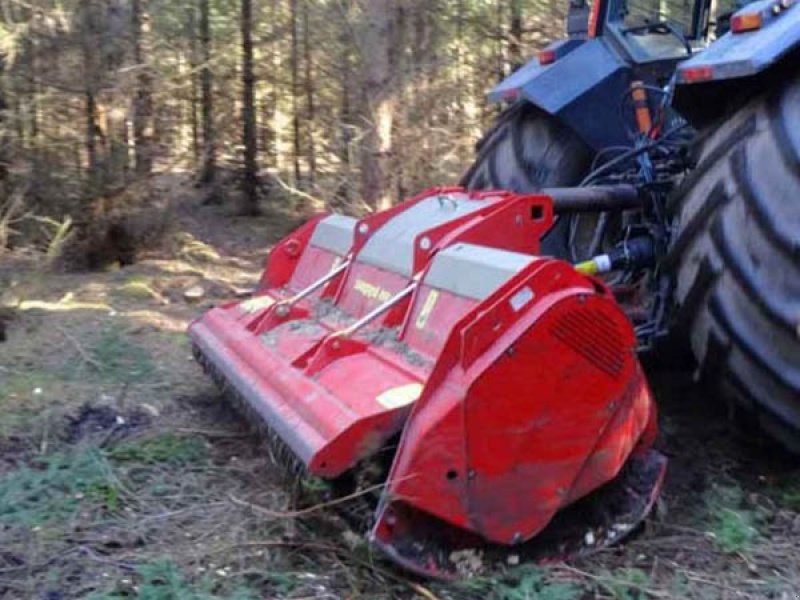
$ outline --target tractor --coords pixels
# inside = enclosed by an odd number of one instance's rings
[[[458,186],[433,188],[388,210],[357,219],[337,214],[319,215],[273,247],[255,296],[216,307],[195,321],[188,329],[198,361],[269,439],[272,456],[291,470],[326,480],[334,504],[398,565],[424,576],[451,579],[512,561],[566,559],[622,541],[651,512],[662,486],[667,460],[656,449],[657,407],[638,358],[668,341],[687,340],[700,375],[739,411],[790,450],[800,451],[800,13],[799,0],[763,0],[743,4],[712,0],[570,0],[566,38],[553,43],[491,91],[490,101],[509,104],[477,147],[477,158]]]

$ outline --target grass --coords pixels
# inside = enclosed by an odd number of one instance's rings
[[[60,380],[51,373],[47,371],[34,368],[29,368],[24,371],[14,372],[7,375],[0,374],[0,410],[2,414],[0,421],[0,438],[25,430],[28,434],[33,430],[41,427],[43,415],[49,405],[49,395],[60,388]]]
[[[715,546],[721,551],[727,554],[745,553],[749,551],[758,534],[756,527],[756,515],[755,511],[745,506],[743,489],[735,485],[719,485],[713,487],[708,495],[706,501],[710,517],[710,533]]]
[[[29,466],[14,471],[0,480],[0,524],[39,527],[71,518],[83,508],[89,506],[113,512],[119,509],[125,486],[120,479],[125,470],[117,471],[122,467],[184,466],[191,464],[205,464],[208,452],[200,439],[168,433],[148,438],[127,442],[106,451],[90,445],[80,445],[74,448],[34,459]],[[138,479],[131,478],[134,485]]]
[[[207,448],[199,438],[182,436],[171,433],[166,433],[155,437],[123,443],[107,452],[107,456],[111,459],[121,463],[136,463],[140,465],[156,465],[161,464],[178,466],[182,465],[204,463],[207,457]]]
[[[117,586],[115,590],[91,595],[89,600],[251,600],[255,600],[260,596],[242,585],[230,590],[227,589],[214,593],[215,583],[207,577],[198,582],[190,582],[173,561],[167,559],[140,566],[135,573],[135,577]]]
[[[137,344],[119,327],[110,326],[101,332],[91,345],[89,351],[93,359],[99,365],[99,376],[106,381],[136,383],[149,380],[155,370],[155,366],[149,353],[142,347]]]
[[[582,587],[575,584],[549,581],[547,570],[531,565],[525,565],[510,571],[502,577],[478,577],[456,583],[456,588],[475,596],[479,596],[489,600],[571,600],[581,598],[585,591]]]
[[[161,295],[153,288],[153,282],[151,278],[138,275],[127,277],[127,280],[115,290],[117,295],[134,300],[161,300]]]
[[[120,486],[107,459],[96,448],[84,447],[35,459],[30,466],[15,471],[0,480],[0,524],[36,527],[61,522],[75,515],[85,504],[98,502],[113,512],[119,505]]]

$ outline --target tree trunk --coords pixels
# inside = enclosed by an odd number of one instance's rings
[[[340,196],[346,206],[350,201],[352,189],[351,180],[352,165],[353,117],[353,111],[351,97],[354,76],[352,39],[349,34],[349,22],[352,11],[352,0],[346,0],[343,4],[344,15],[339,37],[340,55],[340,90],[339,125],[340,130],[339,139],[336,145],[338,157],[341,164],[340,181],[336,196]]]
[[[203,167],[201,175],[201,182],[207,184],[214,181],[216,173],[216,132],[214,122],[213,91],[213,76],[211,65],[212,51],[211,47],[212,41],[210,21],[210,0],[199,0],[200,14],[200,29],[201,49],[203,65],[201,72],[201,104],[203,155]]]
[[[5,195],[7,190],[5,185],[8,178],[9,170],[9,161],[10,153],[9,148],[8,115],[9,107],[7,101],[6,74],[7,70],[7,55],[4,53],[0,53],[0,195]]]
[[[242,71],[243,94],[242,105],[244,160],[244,179],[243,184],[244,202],[242,208],[242,213],[248,215],[259,215],[258,196],[257,148],[257,138],[254,89],[255,83],[253,59],[252,22],[252,0],[241,0],[241,27],[243,60]]]
[[[362,87],[366,103],[366,117],[371,126],[365,138],[365,146],[362,153],[362,193],[365,202],[374,209],[381,210],[391,206],[391,172],[392,132],[395,104],[392,76],[393,72],[392,57],[394,29],[393,19],[395,4],[392,0],[359,0],[365,15],[366,25],[361,42],[361,53],[363,60]]]
[[[293,158],[295,185],[300,187],[301,180],[300,157],[302,153],[301,146],[301,134],[298,96],[299,98],[299,39],[297,9],[297,0],[290,0],[291,42],[290,61],[292,116],[293,138]]]
[[[151,42],[150,38],[151,30],[151,23],[148,8],[149,0],[132,0],[132,5],[134,60],[138,71],[137,80],[137,89],[134,102],[133,121],[134,126],[135,168],[137,175],[146,176],[150,174],[153,167],[154,153],[154,145],[153,75],[150,63]]]
[[[95,47],[99,38],[98,25],[96,20],[99,9],[94,0],[82,0],[80,7],[81,37],[83,65],[83,78],[85,86],[85,102],[84,106],[85,124],[85,144],[87,160],[88,177],[88,185],[91,193],[96,192],[96,187],[102,179],[101,174],[101,162],[98,151],[99,115],[97,97],[100,76],[99,71],[98,59]]]
[[[316,176],[316,152],[314,135],[315,117],[315,100],[314,96],[315,84],[313,77],[313,68],[311,48],[311,32],[309,22],[309,0],[304,0],[303,7],[303,40],[304,50],[305,88],[307,117],[306,122],[308,150],[308,180],[309,188],[313,189]]]
[[[190,104],[189,111],[191,132],[192,148],[192,154],[195,168],[199,163],[200,159],[200,138],[198,112],[199,97],[198,74],[200,63],[198,47],[197,14],[197,6],[191,2],[187,8],[187,26],[189,42],[189,62],[191,89],[190,92]]]
[[[512,72],[522,66],[524,59],[522,49],[523,21],[523,15],[522,0],[511,0],[510,13],[510,23],[509,54],[510,68]]]

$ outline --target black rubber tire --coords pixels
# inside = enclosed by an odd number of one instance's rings
[[[671,199],[670,208],[676,216],[676,233],[667,266],[676,272],[677,325],[688,336],[703,377],[723,394],[739,412],[755,418],[764,430],[793,452],[800,452],[800,126],[800,77],[795,76],[778,90],[754,100],[729,119],[702,135],[697,168],[687,177]]]
[[[593,155],[589,147],[570,129],[553,117],[527,102],[519,102],[505,111],[477,145],[477,158],[462,179],[461,185],[472,190],[500,189],[523,193],[530,193],[546,187],[565,187],[577,185],[588,173]],[[567,256],[566,241],[566,221],[555,226],[543,241],[543,253],[563,257]]]

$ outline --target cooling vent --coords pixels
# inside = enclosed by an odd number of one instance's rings
[[[581,355],[598,368],[613,377],[618,378],[624,368],[625,354],[625,349],[621,341],[621,336],[615,323],[600,311],[582,309],[569,312],[559,318],[552,328],[552,332],[555,337]]]

